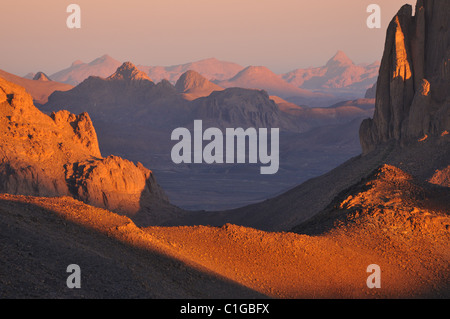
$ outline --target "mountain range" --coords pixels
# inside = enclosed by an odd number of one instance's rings
[[[166,80],[155,82],[148,74],[129,62],[121,64],[110,73],[106,73],[111,66],[118,65],[117,61],[106,55],[88,64],[77,62],[70,68],[58,73],[66,78],[84,78],[87,74],[103,72],[104,76],[91,75],[72,89],[47,90],[43,96],[32,95],[37,105],[49,115],[54,111],[67,110],[76,114],[88,112],[92,118],[98,134],[103,154],[118,154],[152,167],[157,172],[166,191],[176,204],[189,209],[224,209],[242,206],[287,189],[312,177],[322,174],[361,151],[357,135],[359,122],[373,113],[374,99],[344,101],[326,95],[297,88],[283,81],[280,76],[263,67],[250,67],[243,69],[230,81],[220,82],[221,86],[209,80],[198,72],[189,70],[182,74],[174,84]],[[276,127],[281,128],[283,157],[280,174],[268,184],[261,183],[252,168],[246,171],[248,184],[241,184],[242,170],[237,166],[195,166],[195,174],[190,174],[188,166],[174,166],[166,154],[170,154],[170,145],[167,141],[172,130],[180,126],[191,128],[194,119],[202,119],[205,125],[223,128],[239,126],[244,127]],[[198,193],[209,192],[210,203],[206,204],[201,201],[204,196],[192,196],[191,189],[173,178],[173,172],[193,178],[198,186]],[[313,108],[296,104],[276,95],[261,91],[252,87],[262,87],[283,96],[294,95],[305,104],[316,103],[326,106],[339,102],[327,108]],[[32,94],[37,84],[58,87],[66,85],[55,81],[42,81],[58,78],[58,74],[47,77],[40,71],[41,81],[30,81]],[[187,66],[205,67],[209,71],[222,62],[210,59],[172,69],[173,73]],[[220,183],[213,187],[209,185],[211,179],[217,178],[207,171],[228,172],[221,175]],[[320,136],[317,144],[307,143],[317,138],[311,136],[310,129]],[[15,77],[14,83],[24,83],[24,78]],[[253,83],[248,89],[237,87]],[[334,152],[334,157],[327,156],[326,152]],[[189,184],[190,180],[186,178],[185,182]]]
[[[181,75],[190,70],[198,73],[209,80],[217,80],[219,81],[231,78],[244,68],[236,63],[221,61],[215,58],[209,58],[202,60],[178,65],[168,66],[150,66],[138,65],[137,67],[148,74],[156,83],[166,79],[174,85]]]
[[[234,207],[255,201],[262,197],[277,193],[310,177],[324,172],[361,151],[357,135],[359,123],[374,112],[369,105],[375,101],[367,100],[367,104],[362,107],[356,101],[349,104],[330,108],[312,108],[296,106],[276,96],[269,96],[265,91],[241,88],[221,88],[194,71],[188,71],[180,77],[175,86],[164,80],[156,84],[134,65],[126,62],[111,75],[105,78],[91,76],[68,92],[56,92],[50,96],[49,102],[39,108],[49,114],[64,109],[74,113],[88,112],[92,118],[98,134],[102,151],[106,154],[117,154],[152,167],[158,174],[160,182],[176,204],[188,209],[220,209]],[[239,165],[188,165],[173,165],[170,156],[171,150],[170,133],[178,127],[192,128],[194,121],[201,119],[205,127],[217,127],[223,129],[230,127],[277,127],[285,137],[281,138],[282,162],[281,173],[269,184],[262,183],[252,167],[244,172]],[[322,138],[318,144],[307,144],[312,137],[306,133],[315,128]],[[210,192],[210,202],[206,205],[202,200],[204,192]],[[192,179],[194,179],[198,195],[193,195]],[[323,153],[332,149],[334,153],[333,158]],[[292,152],[290,145],[297,145],[297,151]],[[174,173],[185,178],[174,180]],[[300,161],[306,166],[300,167],[294,164]],[[244,173],[248,184],[241,182]],[[137,78],[130,74],[140,74]],[[341,141],[335,142],[340,135]]]
[[[363,154],[351,159],[335,169],[319,177],[312,179],[285,193],[263,202],[234,210],[218,213],[199,214],[195,217],[187,216],[186,223],[191,224],[193,219],[197,225],[201,219],[204,225],[220,225],[231,223],[267,230],[277,230],[290,229],[310,219],[324,209],[328,212],[336,208],[330,198],[337,198],[345,194],[349,194],[361,180],[365,180],[382,165],[389,165],[411,176],[419,183],[433,183],[437,180],[439,186],[446,188],[450,163],[450,95],[446,88],[450,87],[449,52],[449,21],[444,13],[450,12],[450,3],[443,1],[419,1],[416,6],[416,16],[412,16],[412,8],[409,4],[402,7],[389,25],[382,61],[376,87],[376,104],[373,118],[364,120],[361,124],[359,133]],[[445,198],[449,196],[448,188],[435,190]],[[439,211],[448,215],[449,207]],[[435,15],[432,23],[429,18],[431,14]]]
[[[235,63],[222,61],[212,58],[184,64],[171,66],[152,66],[138,65],[137,68],[145,73],[156,83],[166,80],[175,85],[179,78],[188,71],[195,71],[208,80],[223,88],[238,87],[265,90],[271,95],[278,96],[296,104],[317,107],[327,106],[345,99],[352,99],[363,97],[366,90],[371,87],[376,80],[378,73],[379,63],[355,65],[342,51],[338,51],[323,67],[299,69],[283,74],[276,74],[264,66],[253,66],[243,67]],[[109,77],[122,63],[107,55],[103,55],[89,63],[85,63],[78,60],[72,63],[70,67],[50,75],[51,79],[57,82],[65,83],[76,86],[90,76]],[[35,76],[31,72],[27,77]]]
[[[370,64],[361,64],[357,65],[342,51],[338,51],[324,66],[304,69],[297,69],[282,75],[282,79],[294,86],[305,89],[316,90],[327,92],[345,91],[350,92],[365,92],[376,81],[380,64],[377,62]]]
[[[259,89],[266,90],[269,94],[279,96],[279,97],[288,99],[294,97],[303,101],[302,105],[312,103],[311,100],[319,100],[325,98],[329,99],[332,97],[319,93],[314,93],[311,91],[299,88],[285,82],[282,78],[271,71],[267,68],[262,66],[249,66],[241,71],[230,79],[223,81],[215,81],[220,86],[229,88],[232,87],[237,87],[253,89]]]

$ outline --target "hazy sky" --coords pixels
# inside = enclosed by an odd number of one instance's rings
[[[30,72],[43,71],[50,74],[67,67],[77,58],[87,63],[106,53],[121,61],[131,61],[136,64],[153,65],[174,65],[212,57],[244,65],[264,65],[278,73],[286,72],[300,67],[321,66],[338,50],[343,50],[355,63],[370,62],[381,59],[387,25],[399,8],[406,3],[415,4],[415,0],[197,0],[10,0],[2,0],[0,6],[0,69],[20,75]],[[66,8],[71,2],[81,6],[82,29],[68,29],[66,25]],[[380,5],[382,12],[382,29],[370,29],[366,27],[367,6],[373,3]]]

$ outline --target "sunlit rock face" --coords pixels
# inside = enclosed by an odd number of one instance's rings
[[[375,149],[377,145],[392,140],[398,141],[402,145],[427,136],[439,136],[450,128],[450,97],[449,93],[450,81],[450,35],[449,26],[450,2],[443,0],[428,1],[424,0],[417,1],[415,16],[412,16],[412,7],[408,5],[403,6],[391,22],[388,28],[384,53],[380,68],[376,92],[376,105],[374,117],[363,122],[360,131],[360,136],[363,152],[367,153]]]
[[[151,171],[142,166],[115,156],[103,158],[100,151],[96,133],[92,121],[87,113],[76,115],[64,110],[47,116],[35,107],[31,96],[21,87],[0,78],[0,192],[14,194],[40,196],[71,196],[94,206],[105,208],[132,216],[144,206],[150,207],[154,204],[167,203],[167,198],[157,183]]]

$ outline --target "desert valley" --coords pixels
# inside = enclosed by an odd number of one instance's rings
[[[150,66],[121,62],[105,54],[89,63],[77,60],[68,68],[49,75],[41,71],[20,76],[0,70],[0,298],[226,298],[450,298],[450,55],[449,2],[445,0],[418,0],[414,12],[410,5],[404,5],[392,19],[387,30],[382,61],[357,65],[341,50],[322,66],[298,69],[278,75],[265,66],[245,66],[212,58],[175,66]],[[202,132],[209,127],[224,132],[222,146],[229,128],[252,128],[260,135],[268,130],[280,149],[270,148],[243,155],[214,152],[214,156],[224,160],[214,164],[194,154],[196,140],[207,145]],[[174,131],[192,132],[192,152],[188,141],[187,161],[173,161]],[[82,289],[66,289],[66,266],[75,263],[82,267]],[[378,265],[382,273],[381,289],[368,288],[369,265]],[[268,174],[261,173],[272,164],[278,166]]]

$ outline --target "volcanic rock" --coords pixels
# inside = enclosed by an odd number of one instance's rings
[[[403,6],[388,26],[385,48],[379,74],[377,85],[375,113],[373,119],[366,120],[361,124],[360,135],[363,152],[367,153],[375,149],[377,145],[385,143],[392,140],[404,145],[427,136],[439,136],[445,131],[450,130],[450,96],[448,88],[450,87],[450,37],[449,26],[450,2],[443,0],[427,1],[419,0],[416,5],[416,15],[412,17],[412,7],[408,5]]]

